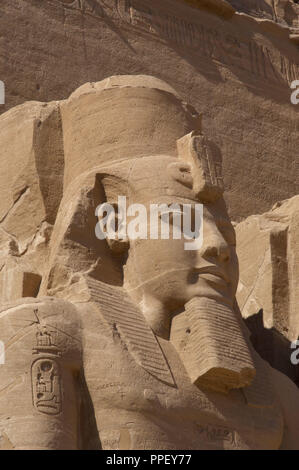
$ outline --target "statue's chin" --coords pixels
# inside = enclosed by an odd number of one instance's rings
[[[229,284],[219,285],[210,283],[205,280],[200,279],[200,281],[195,285],[189,285],[187,289],[187,295],[188,299],[185,304],[193,298],[209,299],[221,304],[227,305],[228,307],[232,307],[234,302],[234,294]]]
[[[223,295],[223,294],[216,291],[212,291],[205,295],[199,295],[196,293],[179,305],[167,306],[157,299],[151,296],[144,296],[139,305],[147,323],[156,335],[165,339],[169,339],[172,320],[173,317],[185,311],[185,306],[194,298],[201,299],[202,302],[211,302],[215,304],[224,305],[232,309],[233,302],[230,296]]]

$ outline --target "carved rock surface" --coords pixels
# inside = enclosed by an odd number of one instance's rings
[[[46,104],[35,102],[30,102],[19,106],[0,116],[0,185],[1,189],[0,208],[0,297],[3,302],[15,300],[21,297],[37,295],[42,273],[43,265],[47,255],[47,243],[49,239],[52,227],[55,221],[63,189],[64,156],[63,152],[62,131],[60,120],[59,102]]]
[[[243,317],[247,318],[263,309],[264,324],[268,328],[273,327],[291,341],[296,340],[299,335],[299,313],[298,306],[299,284],[299,195],[277,204],[272,210],[262,215],[251,216],[236,226],[237,242],[237,249],[240,267],[240,277],[237,298]]]
[[[235,300],[238,278],[238,267],[234,232],[223,197],[221,151],[202,131],[200,114],[165,83],[151,76],[138,76],[115,76],[98,83],[91,82],[79,88],[66,100],[47,104],[33,103],[22,105],[2,115],[0,128],[6,141],[3,153],[10,178],[3,179],[3,218],[1,228],[1,265],[0,338],[5,350],[5,360],[0,369],[0,449],[169,449],[298,449],[299,392],[291,381],[269,367],[254,350]],[[178,203],[176,211],[181,211],[184,202],[192,205],[202,202],[203,244],[193,240],[195,250],[186,250],[184,237],[151,237],[149,225],[142,220],[138,225],[146,228],[146,236],[139,238],[128,232],[125,237],[97,238],[98,206],[106,202],[112,204],[120,217],[119,195],[125,195],[129,204],[138,203],[147,211],[153,202]],[[286,251],[286,227],[293,229],[294,204],[286,202],[292,208],[284,218],[284,203],[269,221],[274,245],[274,261],[280,263]],[[290,237],[287,245],[296,253],[296,238]],[[282,307],[286,298],[282,292]]]
[[[245,0],[247,1],[239,0],[229,0],[229,3],[238,11],[243,12],[256,17],[269,19],[277,22],[285,26],[287,25],[293,28],[299,28],[299,6],[297,0]]]
[[[204,127],[206,134],[222,149],[227,202],[232,218],[237,221],[246,216],[268,210],[275,202],[298,194],[295,166],[299,144],[298,114],[295,106],[290,103],[290,83],[299,77],[298,46],[289,40],[290,30],[277,25],[270,0],[230,1],[237,12],[229,19],[215,14],[215,4],[230,4],[222,0],[198,0],[197,4],[206,5],[205,9],[194,8],[185,2],[176,0],[124,0],[111,1],[88,0],[2,0],[0,26],[1,34],[0,79],[6,84],[6,106],[0,106],[0,113],[27,100],[47,101],[65,99],[77,87],[87,82],[96,82],[112,75],[129,74],[150,74],[165,80],[189,102],[205,115]],[[279,17],[293,28],[298,20],[298,4],[280,1],[274,3],[281,5]]]

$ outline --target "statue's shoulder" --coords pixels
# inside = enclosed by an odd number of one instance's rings
[[[59,323],[61,327],[65,324],[64,329],[70,331],[76,330],[80,331],[80,318],[76,306],[71,302],[61,299],[52,297],[32,298],[21,298],[13,302],[2,304],[0,304],[0,335],[8,336],[8,330],[15,332],[22,328],[29,328],[34,325],[40,325],[51,322]]]
[[[0,306],[0,337],[3,353],[0,369],[0,448],[35,449],[51,449],[55,443],[55,448],[75,448],[77,401],[77,380],[82,364],[82,353],[80,319],[75,306],[70,302],[54,298],[46,297],[44,298],[23,298],[18,301]],[[73,425],[73,432],[65,432],[64,423],[68,423],[66,429]]]
[[[13,368],[16,363],[20,364],[25,360],[35,354],[57,354],[62,358],[73,357],[79,358],[81,351],[81,326],[80,317],[75,305],[70,302],[60,299],[49,297],[41,298],[23,298],[11,303],[3,304],[0,307],[0,338],[2,350],[4,351],[4,357],[2,365]]]
[[[243,390],[248,404],[252,406],[252,409],[264,408],[264,418],[268,413],[268,419],[271,424],[271,431],[276,440],[279,436],[279,442],[277,448],[299,450],[298,437],[299,409],[299,389],[292,380],[284,374],[273,368],[254,351],[255,364],[257,373],[252,386]]]

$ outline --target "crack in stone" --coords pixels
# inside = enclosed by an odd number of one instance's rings
[[[0,219],[0,223],[3,223],[5,220],[9,215],[14,208],[19,202],[26,194],[26,193],[30,191],[30,187],[29,186],[25,186],[20,192],[16,199],[8,210],[6,214]]]

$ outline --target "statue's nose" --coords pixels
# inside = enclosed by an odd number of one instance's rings
[[[222,262],[228,262],[230,259],[230,250],[229,246],[219,231],[215,231],[206,235],[204,234],[203,244],[199,253],[198,254],[202,257],[208,260],[214,260]]]

